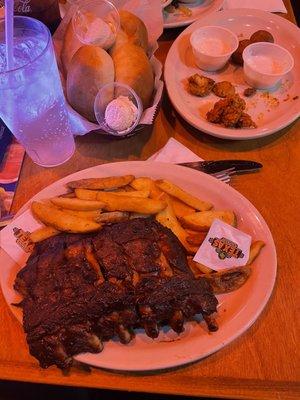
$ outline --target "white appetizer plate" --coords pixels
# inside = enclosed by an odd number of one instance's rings
[[[180,15],[176,15],[169,13],[164,12],[164,28],[172,28],[181,27],[189,25],[195,21],[212,13],[221,9],[224,2],[224,0],[195,0],[194,4],[188,4],[182,3],[182,5],[188,7],[192,12],[191,16]]]
[[[187,168],[166,163],[144,162],[121,162],[101,165],[78,172],[62,179],[49,186],[37,194],[23,207],[22,211],[28,209],[32,200],[39,200],[65,193],[65,183],[71,180],[93,177],[99,177],[128,174],[133,174],[137,176],[148,176],[155,179],[164,178],[172,181],[196,196],[200,197],[213,203],[216,209],[231,209],[236,212],[239,228],[252,236],[253,240],[263,240],[267,243],[253,266],[253,272],[246,284],[238,290],[229,294],[218,296],[219,303],[217,320],[219,325],[219,331],[209,334],[204,323],[190,322],[185,324],[185,331],[179,336],[169,329],[164,327],[157,339],[153,340],[146,336],[143,330],[138,331],[135,339],[129,345],[123,345],[118,340],[105,343],[103,352],[96,354],[81,354],[75,357],[79,361],[98,367],[123,371],[142,371],[157,370],[178,366],[198,360],[221,349],[248,329],[256,320],[265,306],[271,294],[275,281],[277,264],[276,259],[276,252],[272,236],[264,219],[250,202],[231,187],[206,174]],[[21,323],[22,317],[21,310],[10,304],[21,299],[12,287],[17,272],[21,267],[8,256],[2,249],[1,256],[0,280],[4,296],[13,313]],[[28,227],[33,217],[28,211]],[[11,228],[17,225],[17,221],[10,224]]]
[[[253,139],[269,135],[285,127],[297,119],[300,114],[300,29],[295,25],[281,17],[264,11],[244,9],[220,11],[196,22],[181,33],[173,44],[167,56],[165,67],[165,81],[170,99],[178,113],[191,125],[201,131],[220,138],[243,140],[244,139]],[[294,58],[295,64],[291,72],[285,76],[280,86],[274,92],[259,91],[251,98],[244,98],[242,94],[243,90],[248,86],[244,79],[243,68],[230,63],[221,70],[214,72],[201,71],[195,64],[189,40],[192,33],[200,27],[206,25],[215,25],[224,27],[234,32],[241,39],[249,38],[254,32],[261,29],[268,30],[274,36],[275,42],[288,50]],[[209,123],[206,119],[206,114],[220,98],[212,94],[202,98],[191,95],[186,89],[187,78],[196,73],[210,77],[218,82],[225,80],[229,81],[236,87],[236,91],[245,99],[247,104],[247,111],[253,118],[257,125],[256,129],[234,129],[226,128],[216,124]]]

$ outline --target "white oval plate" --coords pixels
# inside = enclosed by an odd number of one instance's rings
[[[190,124],[201,131],[217,137],[237,140],[252,139],[269,135],[285,127],[297,119],[300,114],[300,29],[295,25],[281,17],[264,11],[242,9],[220,11],[196,22],[186,29],[174,42],[167,56],[164,72],[166,85],[170,99],[178,113]],[[223,70],[211,73],[203,71],[196,67],[189,42],[190,34],[203,25],[216,25],[225,27],[233,31],[241,38],[249,38],[252,33],[260,29],[269,30],[274,37],[276,43],[290,51],[296,61],[293,70],[284,78],[280,87],[268,96],[266,91],[258,91],[256,95],[251,98],[245,99],[248,107],[248,113],[252,116],[258,127],[254,129],[231,129],[207,122],[205,114],[220,99],[213,94],[202,98],[194,96],[188,93],[185,86],[187,77],[197,73],[210,77],[217,81],[227,80],[234,84],[238,93],[242,94],[243,90],[248,86],[244,80],[242,68],[229,63]]]
[[[194,4],[181,4],[191,9],[192,15],[188,17],[183,15],[172,15],[174,14],[164,12],[164,28],[172,28],[181,27],[189,25],[195,21],[212,13],[221,9],[225,0],[196,0]]]
[[[62,179],[49,186],[37,194],[23,207],[23,211],[28,207],[32,200],[40,200],[64,193],[66,189],[64,185],[67,181],[89,177],[99,177],[124,174],[134,174],[138,176],[145,176],[168,179],[195,195],[212,202],[216,208],[227,208],[235,211],[238,218],[238,227],[250,235],[256,240],[261,239],[267,244],[253,266],[253,273],[245,285],[237,291],[230,294],[219,296],[218,319],[219,329],[216,333],[209,334],[203,323],[190,322],[185,324],[185,332],[179,336],[167,328],[162,331],[157,339],[153,340],[146,336],[143,330],[139,330],[134,340],[129,345],[124,345],[117,341],[110,341],[105,344],[103,352],[98,354],[82,354],[75,357],[78,361],[98,367],[122,371],[143,371],[156,370],[178,366],[198,360],[215,352],[234,340],[249,328],[260,315],[270,296],[274,285],[276,274],[276,252],[272,236],[264,219],[250,202],[231,187],[206,174],[187,168],[165,163],[145,162],[121,162],[101,165],[78,172]],[[17,272],[20,268],[1,250],[1,257],[0,280],[4,296],[14,315],[21,321],[21,311],[10,304],[21,299],[13,289],[13,283]]]

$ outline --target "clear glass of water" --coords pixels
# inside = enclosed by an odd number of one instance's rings
[[[14,64],[13,69],[7,71],[5,47],[5,26],[4,19],[0,19],[0,116],[16,138],[24,147],[27,153],[36,164],[47,167],[55,166],[63,163],[71,157],[75,149],[74,139],[70,127],[67,109],[53,48],[51,35],[47,27],[39,21],[32,18],[17,16],[14,20]]]

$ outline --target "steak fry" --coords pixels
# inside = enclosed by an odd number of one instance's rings
[[[31,354],[39,360],[41,366],[45,368],[53,364],[63,369],[70,366],[74,355],[84,352],[99,353],[103,348],[103,343],[116,336],[125,344],[130,342],[134,336],[134,328],[143,327],[147,335],[155,339],[159,334],[160,326],[169,324],[173,330],[179,333],[183,331],[185,321],[192,319],[196,314],[202,314],[210,329],[215,330],[216,326],[210,316],[216,312],[217,302],[207,278],[195,279],[188,266],[185,250],[172,232],[151,218],[139,218],[105,226],[100,232],[89,234],[61,234],[37,243],[25,267],[18,274],[14,286],[23,296],[23,324]]]

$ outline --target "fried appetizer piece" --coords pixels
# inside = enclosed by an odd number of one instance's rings
[[[244,109],[245,109],[246,105],[245,101],[238,96],[240,95],[236,95],[234,96],[226,99],[230,100],[228,105],[224,110],[222,118],[222,123],[223,123],[225,127],[234,127],[240,118]]]
[[[236,128],[256,128],[257,126],[249,114],[243,112],[240,117],[236,125]]]
[[[235,64],[239,65],[243,65],[243,59],[242,55],[245,48],[252,43],[249,39],[244,39],[239,42],[239,45],[236,51],[232,54],[231,59]]]
[[[244,96],[247,97],[252,97],[255,93],[256,95],[257,90],[255,88],[249,87],[250,88],[246,88],[243,93]]]
[[[233,85],[230,82],[226,81],[216,83],[213,87],[212,90],[216,96],[223,98],[227,97],[232,96],[235,94],[235,89]]]
[[[228,102],[227,98],[223,100],[220,100],[214,104],[214,108],[207,112],[206,117],[209,122],[218,124],[222,122],[222,116],[224,108],[227,106]]]
[[[251,43],[262,42],[267,42],[274,43],[274,38],[271,33],[265,30],[259,30],[257,31],[251,35],[250,39]]]
[[[198,74],[195,74],[188,78],[188,85],[190,93],[197,96],[202,97],[207,96],[211,91],[215,83],[216,82],[212,79]]]
[[[246,106],[245,102],[237,93],[233,96],[222,99],[215,103],[214,108],[207,113],[206,117],[209,122],[222,124],[227,127],[235,127],[241,116]]]

